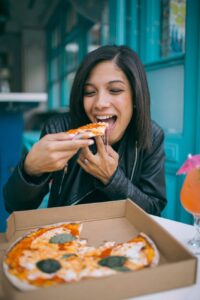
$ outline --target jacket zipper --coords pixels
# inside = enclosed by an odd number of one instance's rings
[[[71,206],[73,206],[80,202],[80,201],[93,192],[95,190],[92,190],[90,191],[82,197],[71,204]]]
[[[138,154],[137,141],[136,142],[136,147],[135,154],[135,158],[132,170],[130,180],[132,181],[135,171],[136,167],[137,160],[138,158]]]
[[[60,185],[59,189],[58,196],[60,196],[63,185],[64,178],[67,172],[68,168],[68,164],[66,164],[63,170],[63,172]]]

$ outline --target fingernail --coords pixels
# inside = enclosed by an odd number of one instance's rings
[[[90,145],[94,144],[94,141],[93,140],[89,140],[88,143],[88,145]]]
[[[75,134],[68,134],[67,137],[71,139],[73,139],[75,136]]]

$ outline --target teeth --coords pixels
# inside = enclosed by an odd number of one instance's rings
[[[113,117],[113,115],[106,115],[104,116],[96,116],[97,119],[101,120],[105,120]]]

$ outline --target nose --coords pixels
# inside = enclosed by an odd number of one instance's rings
[[[99,92],[96,98],[95,104],[95,108],[97,109],[101,109],[109,107],[110,105],[109,95],[107,93],[103,92]]]

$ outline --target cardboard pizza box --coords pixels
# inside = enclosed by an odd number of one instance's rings
[[[106,241],[124,242],[130,239],[138,233],[143,232],[153,239],[159,250],[161,258],[158,266],[151,268],[147,268],[134,272],[127,272],[100,278],[90,279],[85,279],[79,282],[67,284],[62,284],[52,287],[42,288],[32,291],[23,292],[18,290],[10,283],[1,270],[3,291],[5,299],[14,300],[33,300],[38,299],[49,300],[54,299],[59,300],[68,299],[72,300],[85,299],[106,300],[123,299],[190,285],[194,284],[196,280],[196,273],[197,259],[180,243],[146,213],[131,201],[125,200],[98,203],[94,204],[86,204],[74,206],[15,212],[8,218],[6,236],[6,240],[1,248],[3,252],[19,237],[33,229],[45,225],[61,222],[69,222],[80,221],[84,226],[80,237],[88,239],[88,244],[97,246]]]

